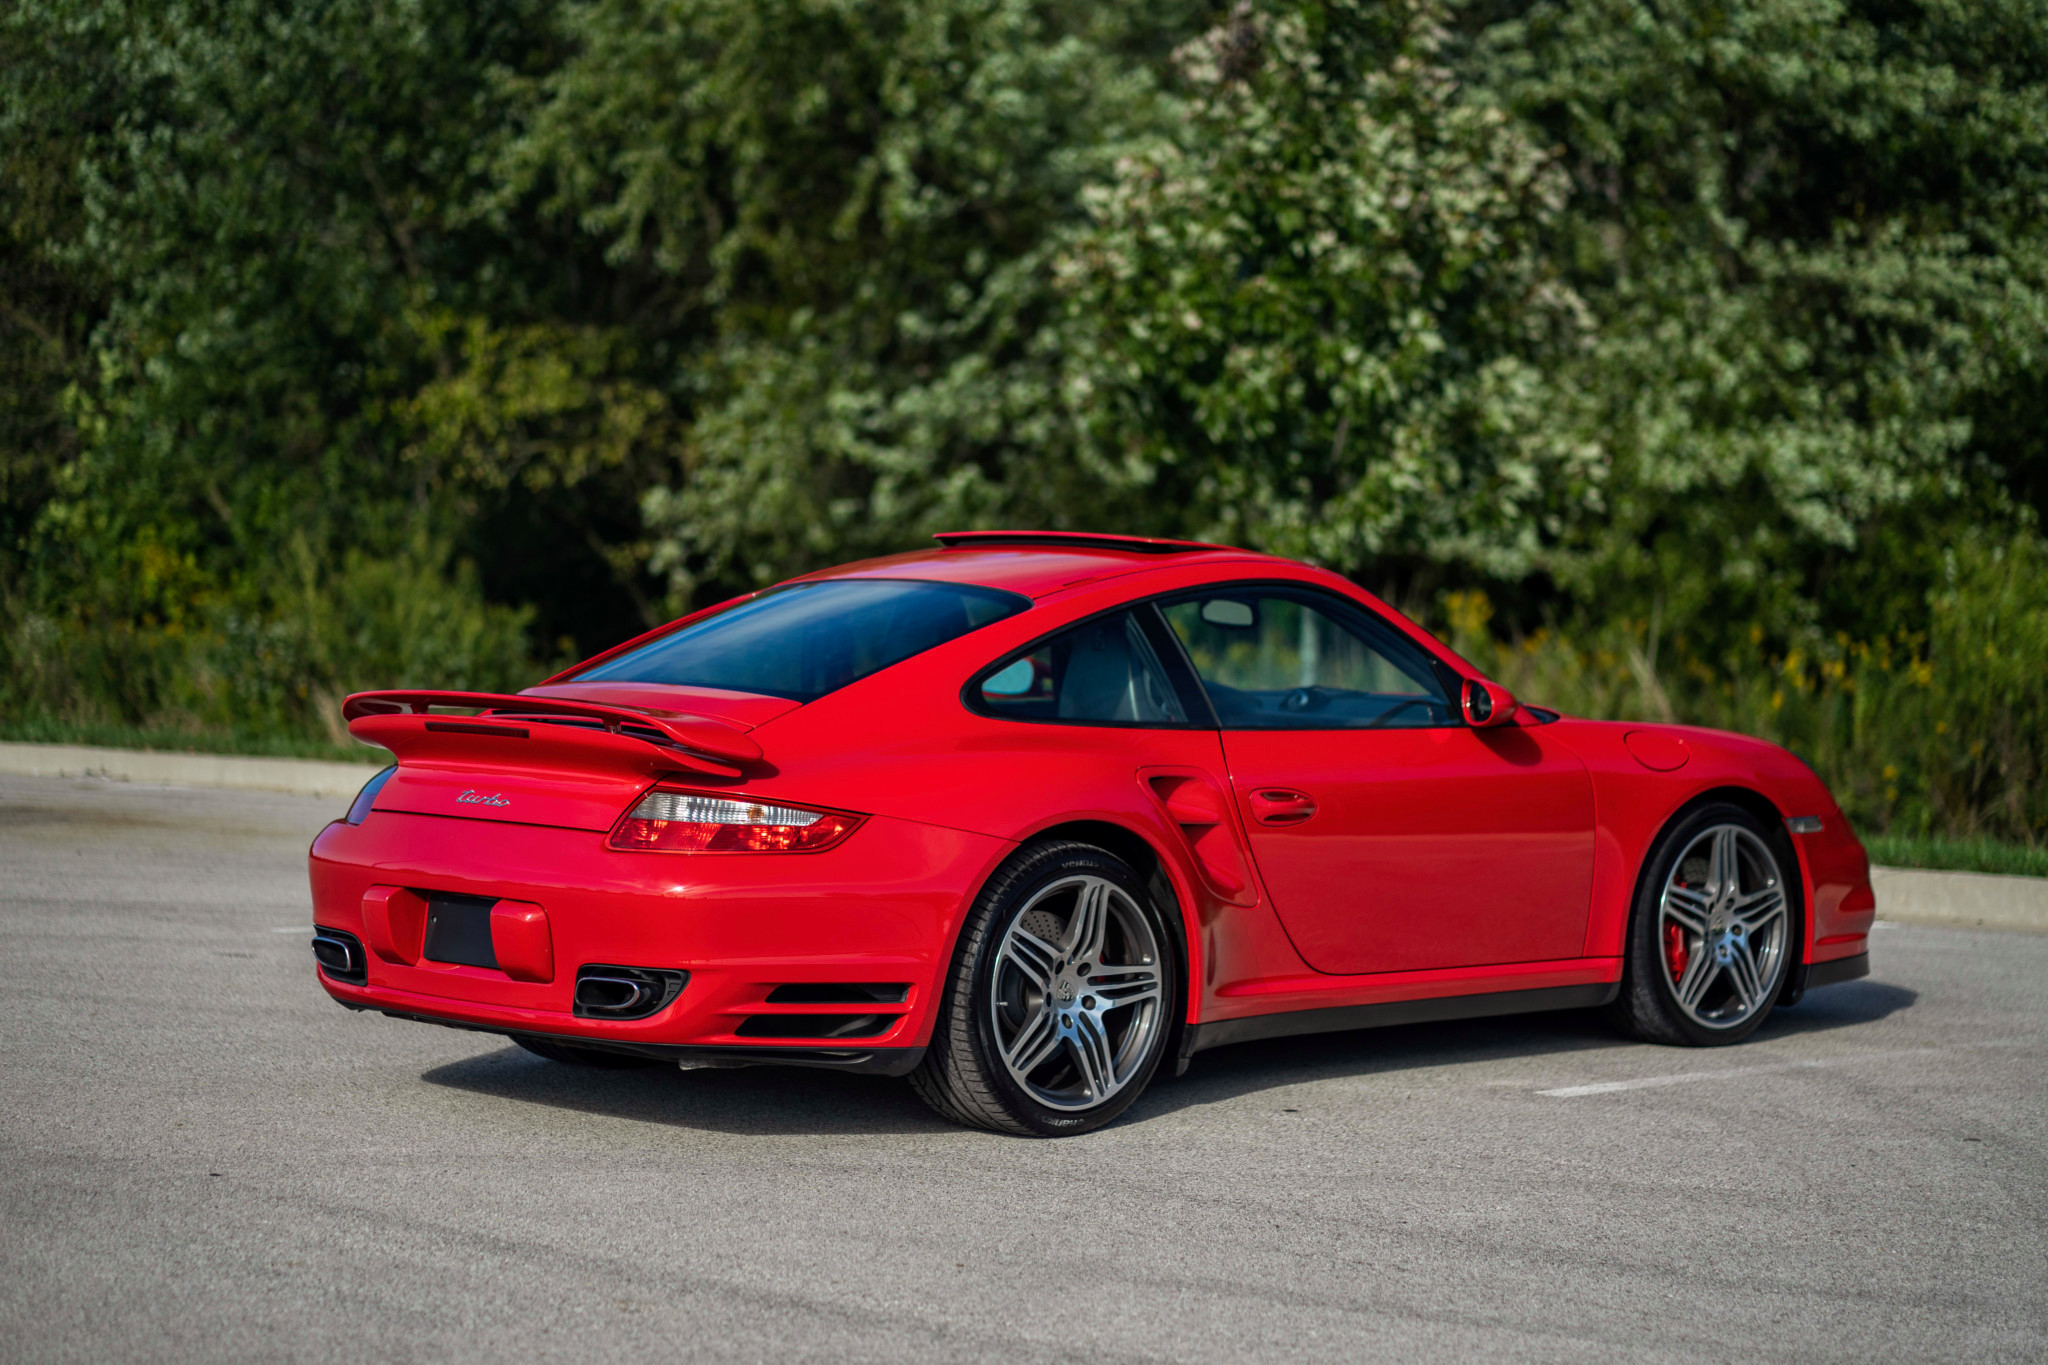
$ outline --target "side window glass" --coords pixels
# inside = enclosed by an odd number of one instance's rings
[[[1004,718],[1058,722],[1178,725],[1187,723],[1187,715],[1145,633],[1130,612],[1120,612],[1079,625],[986,672],[971,686],[969,695],[981,713]]]
[[[1162,605],[1163,614],[1182,643],[1224,727],[1321,729],[1442,727],[1458,724],[1454,707],[1426,653],[1365,610],[1315,591],[1251,586],[1210,589],[1202,595]]]

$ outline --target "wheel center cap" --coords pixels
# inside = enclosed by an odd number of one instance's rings
[[[1055,988],[1056,998],[1063,1004],[1071,1003],[1076,997],[1077,992],[1075,984],[1072,980],[1064,977],[1057,981]]]

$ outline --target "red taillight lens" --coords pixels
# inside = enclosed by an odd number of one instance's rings
[[[861,823],[863,816],[762,802],[748,798],[658,788],[647,792],[614,829],[607,843],[617,850],[691,853],[816,852],[839,843]]]

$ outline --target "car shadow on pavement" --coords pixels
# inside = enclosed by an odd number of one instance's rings
[[[1197,1055],[1185,1078],[1155,1087],[1132,1106],[1127,1122],[1275,1088],[1332,1078],[1351,1078],[1565,1054],[1652,1047],[1621,1036],[1595,1010],[1573,1010],[1350,1031],[1237,1044]],[[1776,1011],[1752,1037],[1757,1042],[1814,1034],[1873,1022],[1914,1005],[1916,991],[1865,979],[1815,992],[1793,1009]],[[1657,1048],[1672,1056],[1700,1055],[1693,1049]]]
[[[504,1099],[642,1122],[745,1135],[871,1135],[961,1132],[926,1109],[902,1080],[809,1068],[770,1066],[682,1071],[664,1064],[625,1070],[589,1069],[542,1060],[512,1045],[427,1070],[421,1077],[428,1083]]]
[[[551,1063],[508,1045],[423,1072],[428,1083],[497,1098],[637,1121],[742,1135],[843,1135],[958,1134],[964,1131],[928,1112],[902,1080],[775,1065],[682,1072],[663,1065],[614,1072]],[[1351,1031],[1237,1044],[1198,1055],[1186,1077],[1156,1082],[1120,1122],[1127,1123],[1271,1089],[1312,1082],[1646,1046],[1618,1036],[1598,1012],[1580,1010]],[[1916,991],[1866,979],[1816,992],[1792,1010],[1777,1010],[1753,1038],[1760,1042],[1825,1033],[1875,1021],[1914,1005]],[[1659,1049],[1679,1057],[1688,1049]]]
[[[1760,1041],[1806,1034],[1812,1034],[1876,1021],[1913,1006],[1919,998],[1916,991],[1900,986],[1867,978],[1823,988],[1808,994],[1796,1008],[1775,1010],[1753,1037]]]

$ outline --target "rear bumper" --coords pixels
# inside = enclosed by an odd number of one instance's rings
[[[1009,845],[993,838],[902,820],[873,817],[841,846],[818,854],[675,855],[611,852],[598,832],[378,811],[356,827],[337,821],[316,837],[309,860],[316,925],[353,934],[369,945],[366,982],[355,985],[319,971],[327,993],[349,1007],[488,1032],[533,1035],[675,1060],[717,1064],[760,1060],[888,1072],[908,1071],[929,1041],[937,998],[964,908]],[[553,967],[549,980],[520,979],[503,970],[430,961],[366,917],[392,889],[495,898],[541,909]],[[684,971],[689,980],[673,1001],[643,1019],[584,1018],[573,1007],[576,972],[593,963]],[[778,986],[903,985],[900,1001],[771,1003]]]
[[[899,1077],[915,1069],[927,1051],[927,1047],[823,1048],[752,1045],[732,1047],[658,1044],[545,1033],[458,1022],[451,1019],[387,1009],[382,1011],[387,1017],[506,1036],[516,1035],[640,1056],[689,1068],[720,1068],[764,1064],[791,1065]],[[351,1004],[349,1008],[362,1009],[367,1007]]]

